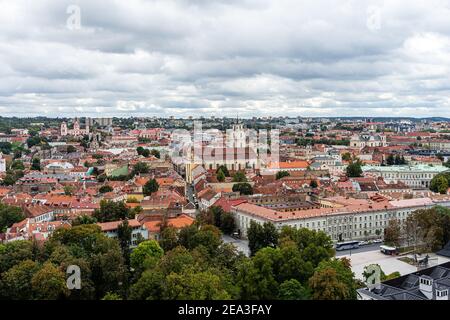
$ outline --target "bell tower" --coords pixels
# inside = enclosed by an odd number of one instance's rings
[[[67,136],[68,132],[67,124],[64,120],[61,124],[60,131],[60,135],[63,136]]]

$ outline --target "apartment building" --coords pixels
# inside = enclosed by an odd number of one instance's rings
[[[278,228],[289,226],[297,228],[306,228],[327,233],[333,241],[362,240],[381,237],[390,220],[397,219],[404,221],[413,211],[432,207],[436,204],[429,198],[422,198],[390,201],[379,196],[374,200],[359,199],[340,197],[334,197],[323,203],[321,208],[317,208],[283,212],[273,209],[246,202],[232,207],[230,211],[234,214],[238,231],[245,239],[251,220],[260,223],[271,222]]]
[[[363,166],[362,168],[364,175],[378,177],[382,177],[386,183],[391,183],[402,182],[414,189],[425,189],[429,188],[431,180],[437,175],[441,173],[450,171],[450,169],[441,165],[429,165],[421,164],[419,165],[407,165],[385,166],[373,167],[375,166]]]
[[[128,222],[129,226],[132,230],[130,248],[135,248],[138,244],[138,239],[148,239],[148,230],[135,219],[129,219]],[[113,222],[97,223],[97,224],[106,235],[111,238],[118,238],[118,228],[124,221],[111,221]]]

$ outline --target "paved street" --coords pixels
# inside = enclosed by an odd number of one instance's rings
[[[337,257],[353,254],[365,252],[375,251],[379,251],[379,250],[381,243],[375,243],[377,244],[373,244],[362,246],[360,248],[352,250],[337,251],[336,254]]]
[[[371,264],[379,264],[382,270],[387,274],[398,271],[402,275],[410,273],[417,271],[416,267],[402,261],[398,260],[398,256],[391,256],[383,254],[377,250],[378,251],[369,251],[352,254],[351,256],[348,254],[339,257],[346,257],[350,259],[352,267],[352,271],[355,273],[355,277],[359,279],[363,280],[363,275],[364,267]]]
[[[238,250],[242,252],[247,256],[251,255],[248,247],[248,240],[245,240],[235,239],[227,235],[223,235],[222,238],[222,240],[226,243],[233,243]]]
[[[189,202],[194,203],[193,191],[194,191],[192,186],[189,184],[187,184],[186,187],[186,195],[189,201]]]

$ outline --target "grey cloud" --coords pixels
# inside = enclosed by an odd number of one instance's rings
[[[81,0],[76,2],[81,8],[81,30],[66,29],[67,7],[74,1],[16,1],[2,4],[0,34],[0,111],[2,115],[28,114],[63,115],[75,112],[84,114],[107,113],[113,115],[237,115],[248,116],[273,114],[296,115],[385,115],[387,108],[402,116],[416,116],[450,115],[448,93],[450,66],[450,9],[448,1],[429,1],[299,1],[289,0],[201,1]],[[379,29],[371,30],[368,26],[368,7],[379,11]]]

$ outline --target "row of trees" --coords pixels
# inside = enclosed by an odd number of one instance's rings
[[[403,165],[407,164],[407,163],[403,155],[398,155],[398,154],[394,156],[393,154],[389,154],[389,155],[386,159],[386,164],[390,166],[393,165]]]
[[[138,155],[141,155],[147,158],[148,157],[151,155],[152,155],[159,159],[161,157],[160,152],[156,149],[151,149],[151,150],[144,148],[140,146],[136,148]]]
[[[129,219],[133,219],[137,213],[138,215],[142,210],[142,208],[138,206],[138,207],[132,209],[127,206],[125,202],[117,202],[105,200],[100,201],[100,208],[94,211],[93,217],[99,222],[106,222],[122,220]]]
[[[234,232],[236,227],[235,222],[233,215],[229,213],[224,211],[222,207],[212,206],[207,211],[200,214],[198,218],[202,224],[206,224],[213,225],[220,229],[223,233],[229,235]]]
[[[384,238],[386,243],[397,246],[405,245],[409,247],[413,247],[420,251],[429,252],[441,249],[450,239],[450,209],[441,206],[437,206],[430,209],[417,210],[410,214],[404,222],[396,219],[390,220],[388,225],[385,229],[385,233]]]
[[[5,232],[7,228],[11,227],[14,223],[22,221],[25,217],[25,216],[21,208],[15,206],[11,206],[1,203],[0,204],[0,233]]]
[[[305,146],[319,144],[334,145],[338,145],[349,146],[350,144],[350,140],[340,140],[323,138],[319,139],[303,138],[298,138],[296,142],[297,146]]]
[[[24,176],[24,174],[25,166],[23,162],[19,160],[14,160],[8,165],[6,173],[2,181],[2,185],[9,186],[11,186],[15,184],[18,180]]]
[[[0,298],[7,299],[293,299],[355,299],[357,286],[347,260],[333,259],[332,241],[324,233],[301,229],[285,228],[279,232],[266,225],[262,226],[271,241],[264,240],[265,235],[258,235],[257,241],[267,243],[255,247],[251,257],[246,257],[233,246],[222,242],[220,230],[208,221],[197,220],[194,224],[179,231],[163,223],[160,241],[150,240],[140,242],[138,246],[130,252],[127,248],[131,234],[126,231],[126,219],[117,239],[107,238],[95,224],[80,224],[68,229],[58,229],[42,247],[30,241],[17,241],[0,246]],[[68,290],[66,284],[66,270],[69,265],[78,265],[81,270],[81,290]],[[216,211],[212,217],[215,223],[223,221],[225,215]],[[256,226],[252,224],[250,234],[259,232]]]

